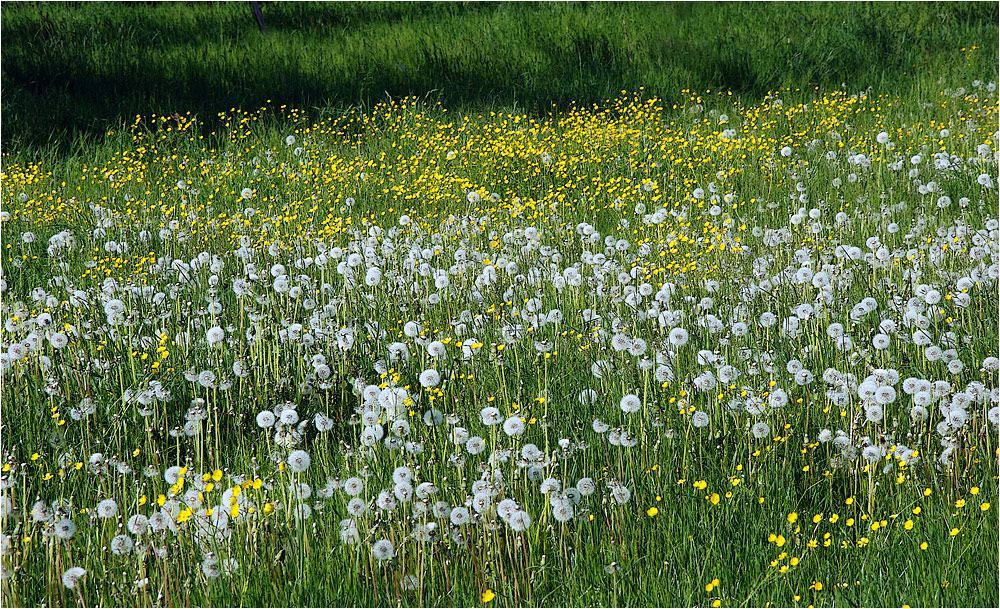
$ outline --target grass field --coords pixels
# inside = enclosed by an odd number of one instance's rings
[[[127,27],[98,5],[63,8],[42,4],[3,6],[4,147],[2,174],[0,588],[5,606],[994,606],[998,605],[1000,446],[997,55],[995,5],[826,5],[750,6],[480,5],[264,5],[270,33],[257,41],[294,66],[323,64],[333,80],[295,74],[240,89],[250,73],[219,68],[251,48],[231,41],[257,33],[246,6],[177,6],[169,28],[163,4],[123,6]],[[66,98],[15,80],[30,65],[75,65],[51,82],[70,82],[90,64],[122,75],[115,61],[130,46],[139,48],[134,84]],[[417,49],[466,49],[389,76],[352,81],[350,51],[366,70]],[[582,43],[607,50],[598,67],[554,61]],[[141,40],[161,29],[154,41],[179,53],[147,72]],[[683,40],[702,51],[674,65],[652,40]],[[59,121],[88,104],[106,113],[83,124]],[[310,98],[325,83],[320,107],[285,103],[277,92]],[[386,81],[419,95],[377,102]],[[730,77],[710,66],[721,56],[739,62]],[[467,43],[448,46],[426,34],[440,29]],[[324,64],[318,39],[345,51]],[[192,87],[188,69],[198,59],[205,88]],[[25,50],[38,36],[67,43]],[[34,105],[55,117],[19,120]],[[127,101],[112,110],[104,101],[111,90]],[[726,77],[746,88],[719,88]]]
[[[192,113],[216,127],[216,113],[232,108],[255,109],[269,101],[327,115],[408,95],[440,101],[453,111],[493,110],[547,112],[551,107],[600,102],[640,88],[671,103],[682,100],[680,90],[730,90],[754,102],[771,90],[784,87],[859,90],[874,86],[874,93],[933,95],[937,79],[997,72],[998,7],[993,3],[413,3],[261,3],[268,33],[259,33],[247,2],[208,4],[151,2],[58,4],[43,3],[4,3],[0,17],[4,38],[1,72],[4,152],[54,147],[64,154],[99,140],[110,124],[130,123],[136,115]],[[963,57],[960,49],[979,48]]]

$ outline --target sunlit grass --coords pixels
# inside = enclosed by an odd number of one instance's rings
[[[51,165],[9,156],[3,168],[3,602],[30,605],[712,605],[985,605],[997,599],[997,100],[994,82],[954,82],[925,98],[777,91],[752,104],[724,93],[684,91],[677,106],[638,93],[544,117],[497,112],[466,117],[411,98],[323,120],[283,107],[223,114],[215,139],[190,116],[162,117],[113,136],[87,160]]]

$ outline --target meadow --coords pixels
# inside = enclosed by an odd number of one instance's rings
[[[260,2],[267,33],[260,33],[247,3],[161,2],[7,2],[0,11],[4,40],[0,73],[3,152],[89,154],[110,127],[155,114],[192,114],[215,131],[217,112],[234,108],[257,109],[271,100],[327,117],[411,94],[456,111],[500,110],[538,115],[577,104],[599,103],[641,89],[672,104],[684,102],[682,89],[731,91],[755,103],[773,89],[861,90],[871,86],[876,94],[929,97],[937,93],[937,79],[983,78],[997,70],[998,6],[991,2],[625,3],[593,2],[377,2]],[[972,47],[978,51],[963,57],[958,49]]]
[[[662,95],[624,80],[598,99],[538,95],[531,110],[488,99],[445,101],[422,95],[319,108],[265,100],[203,113],[159,110],[78,134],[71,150],[48,145],[63,127],[29,120],[7,133],[0,182],[0,425],[0,591],[5,606],[992,606],[1000,604],[1000,378],[1000,232],[996,48],[942,43],[937,64],[904,85],[890,60],[838,87],[836,65],[799,58],[787,76],[817,83],[740,91],[682,84]],[[930,9],[953,15],[934,30],[949,41],[975,30],[960,14],[984,9],[852,5],[828,10],[908,15],[912,26]],[[4,35],[18,17],[51,8],[3,6]],[[609,12],[606,6],[529,6],[518,10]],[[887,46],[886,57],[915,61],[922,51]],[[4,100],[4,119],[14,116],[27,88]],[[745,59],[748,73],[769,61],[766,50]],[[743,14],[737,5],[716,5],[707,16]],[[357,20],[373,5],[342,5]],[[435,9],[465,15],[465,4]],[[790,8],[821,16],[823,6]]]

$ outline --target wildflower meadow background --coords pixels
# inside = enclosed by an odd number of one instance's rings
[[[5,606],[114,606],[998,606],[999,332],[997,9],[992,3],[795,4],[261,3],[266,32],[259,30],[247,3],[24,4],[3,4],[0,366],[0,591]]]

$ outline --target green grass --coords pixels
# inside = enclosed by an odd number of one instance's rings
[[[6,153],[52,146],[64,153],[98,141],[105,131],[142,115],[192,112],[212,124],[217,113],[232,108],[257,108],[268,100],[304,109],[323,108],[327,113],[407,95],[425,96],[459,112],[496,108],[545,114],[552,106],[598,103],[644,86],[646,92],[673,102],[682,90],[730,90],[753,101],[773,89],[787,87],[858,90],[873,86],[876,93],[935,89],[934,79],[962,72],[996,73],[998,8],[990,3],[370,3],[262,3],[268,34],[259,33],[247,3],[150,3],[5,3],[2,12],[3,147]],[[959,48],[980,47],[960,60]]]
[[[895,368],[901,375],[997,388],[996,372],[979,368],[997,354],[995,278],[970,283],[968,309],[947,298],[930,326],[935,342],[954,330],[964,371],[956,375],[928,359],[902,326],[886,352],[868,348],[880,317],[903,322],[890,302],[914,297],[921,280],[956,298],[955,278],[978,273],[968,236],[982,229],[996,248],[994,190],[976,182],[982,142],[994,153],[995,94],[982,84],[964,96],[936,95],[929,100],[832,94],[804,103],[742,105],[727,96],[693,96],[677,111],[636,97],[539,121],[525,115],[457,119],[441,108],[408,101],[317,123],[301,119],[283,133],[260,121],[234,119],[230,142],[210,151],[173,123],[50,167],[7,162],[3,176],[4,244],[4,344],[27,340],[46,308],[71,339],[61,351],[42,337],[42,348],[13,363],[3,376],[5,497],[19,514],[5,515],[4,602],[16,605],[235,605],[617,605],[638,606],[847,605],[992,606],[997,582],[997,433],[984,405],[973,404],[950,465],[938,469],[937,409],[926,424],[910,418],[911,398],[901,392],[881,423],[868,423],[858,399],[837,407],[819,377],[829,367],[864,378],[876,368]],[[461,536],[419,542],[410,535],[426,519],[405,508],[359,516],[360,544],[344,545],[338,533],[348,497],[311,498],[311,518],[295,518],[288,484],[304,480],[318,492],[332,475],[343,479],[368,471],[367,499],[392,486],[391,472],[404,464],[442,489],[436,497],[461,506],[483,458],[497,447],[519,450],[529,441],[552,455],[543,472],[569,486],[591,476],[599,487],[564,525],[522,467],[508,460],[500,497],[514,498],[534,521],[527,533],[470,524]],[[533,225],[562,256],[561,269],[602,245],[584,243],[576,228],[581,221],[634,244],[627,253],[607,253],[618,270],[642,269],[655,291],[669,281],[678,286],[668,308],[682,311],[693,340],[667,359],[677,378],[662,385],[606,341],[622,329],[662,351],[667,331],[616,297],[600,296],[590,287],[527,286],[512,278],[474,298],[472,281],[491,260],[516,260],[522,272],[543,263],[515,232]],[[419,277],[416,288],[350,287],[330,267],[294,269],[295,259],[364,242],[374,225],[386,231],[375,243],[398,243],[383,266],[403,272],[408,243],[443,250],[433,266],[448,267],[459,248],[473,252],[471,268],[440,291]],[[218,469],[220,478],[204,500],[219,510],[220,492],[259,478],[263,488],[244,487],[258,514],[239,513],[226,539],[199,538],[196,511],[173,532],[134,536],[167,554],[114,556],[107,548],[129,516],[155,513],[158,495],[181,500],[189,486]],[[747,302],[742,297],[758,257],[778,269],[797,264],[798,249],[835,270],[844,282],[794,339],[756,324],[765,310],[784,317],[802,302],[822,302],[814,288],[785,283]],[[357,377],[410,388],[412,436],[425,446],[421,455],[359,449]],[[312,308],[270,287],[272,263],[315,282],[305,295],[330,306],[329,328],[354,327],[357,344],[345,352],[329,334],[310,345],[286,342],[280,332],[296,321],[309,328]],[[310,427],[300,443],[313,462],[301,476],[281,468],[289,453],[253,423],[257,412],[288,401],[295,403],[304,420],[323,412],[336,422],[325,434]],[[884,433],[923,454],[907,467],[890,457],[872,465],[815,439],[823,428],[850,432],[853,446]],[[959,172],[938,171],[926,157],[915,166],[955,201],[945,212],[901,170],[888,167],[897,154],[905,162],[931,143],[967,160]],[[448,463],[453,423],[427,428],[420,417],[438,405],[491,447],[462,466]],[[427,337],[458,342],[475,335],[484,348],[468,362],[453,345],[437,363],[403,331],[410,320],[419,320]],[[733,386],[698,392],[694,379],[713,366],[697,361],[700,349],[714,350],[743,373]],[[758,415],[733,415],[725,406],[744,392],[767,396],[773,384],[787,389],[793,403]],[[526,316],[533,296],[565,316],[507,344],[501,326]],[[79,528],[69,542],[47,536],[51,522],[28,515],[37,498],[62,504]],[[863,246],[875,234],[899,259],[885,266],[829,257],[839,244]],[[818,234],[794,223],[795,208],[778,204],[799,190],[787,177],[810,167],[801,183],[821,217]],[[528,420],[526,435],[512,438],[479,422],[479,409],[489,404]],[[190,281],[151,265],[159,257],[190,261],[202,252],[219,256],[224,268],[192,270]],[[125,395],[159,379],[172,395],[145,419]],[[393,340],[404,340],[413,358],[383,377],[372,367]],[[206,400],[209,416],[195,436],[172,437],[195,399]],[[616,447],[590,427],[595,417],[629,430],[637,446]],[[693,192],[713,181],[734,203],[716,215]],[[710,295],[725,327],[719,335],[702,328],[696,303]],[[332,370],[329,386],[303,388],[317,353],[326,356]],[[833,320],[846,324],[858,346],[841,352],[825,330]],[[201,571],[211,554],[240,564],[233,574],[209,579]],[[184,378],[184,370],[210,370],[233,387],[209,389]],[[657,228],[632,211],[638,203],[679,213]],[[798,387],[784,368],[798,358],[817,376],[814,387]],[[233,280],[248,275],[247,260],[266,278],[250,285],[255,297],[236,297]],[[95,452],[128,464],[131,472],[88,472]],[[852,323],[848,311],[867,296],[875,296],[880,312]],[[191,468],[186,487],[172,489],[162,474],[170,464]],[[398,556],[382,564],[372,558],[371,543],[391,538]],[[113,295],[123,300],[131,319],[109,322],[103,305]],[[72,249],[47,252],[48,238],[67,228],[77,237]],[[109,521],[91,516],[103,498],[116,499],[122,515]],[[417,375],[430,366],[445,374],[443,386],[421,390]],[[224,347],[206,345],[206,329],[217,323],[230,329]],[[76,591],[59,583],[69,565],[89,573]],[[625,416],[617,403],[630,391],[642,397],[642,410]],[[102,291],[107,276],[149,294]],[[790,244],[769,247],[765,230],[788,229]],[[87,396],[97,412],[79,422],[69,414]],[[468,315],[482,315],[484,324],[460,335],[455,325]],[[606,487],[616,479],[633,495],[620,506]],[[609,361],[615,373],[596,380],[590,368],[598,358]],[[871,169],[846,164],[847,151],[866,153]],[[585,387],[604,396],[592,407],[576,402]],[[699,431],[688,407],[710,414],[710,426]],[[748,426],[763,420],[772,430],[764,439],[753,438]],[[487,217],[486,230],[448,220]],[[587,323],[579,312],[594,307],[604,321]],[[876,141],[881,130],[892,132],[893,152]],[[742,337],[728,325],[741,318],[752,326]],[[66,280],[93,302],[75,304]],[[885,212],[882,195],[909,203]],[[400,587],[408,574],[422,582],[413,592]],[[237,359],[248,365],[248,378],[233,376]],[[260,322],[260,340],[247,339],[244,330]],[[587,444],[560,455],[558,441]],[[108,252],[110,242],[131,244],[128,252]],[[608,333],[602,342],[588,338],[596,326]],[[967,225],[966,238],[940,232]],[[463,192],[471,188],[484,197],[475,205]],[[368,336],[369,320],[389,333]],[[551,359],[534,341],[551,341]],[[155,304],[152,292],[177,293]],[[738,137],[719,139],[730,124]],[[920,229],[920,244],[904,235]]]
[[[997,606],[1000,562],[997,341],[997,7],[989,4],[263,4],[269,35],[257,33],[247,4],[3,4],[0,349],[0,563],[3,606],[767,606]],[[440,490],[432,499],[463,507],[485,469],[502,472],[495,499],[514,498],[533,523],[521,533],[490,510],[460,530],[407,504],[351,517],[345,491],[322,492],[333,479],[361,476],[371,505],[402,465]],[[954,395],[981,383],[986,399],[964,405],[965,424],[941,431],[942,406],[965,398],[934,399],[923,422],[901,381],[881,420],[872,421],[855,389],[842,404],[827,369],[864,379],[888,368],[904,379],[949,380]],[[411,402],[399,414],[423,452],[362,446],[363,394],[353,384],[360,376],[367,384],[406,388]],[[334,421],[328,432],[309,422],[296,446],[312,458],[304,473],[289,471],[290,451],[254,422],[259,412],[290,402],[306,422],[321,413]],[[519,455],[530,442],[544,454],[542,473],[568,487],[597,482],[564,524]],[[485,405],[524,419],[525,434],[512,437],[479,417]],[[832,274],[833,290],[773,277],[805,266]],[[965,368],[953,373],[913,338],[921,326]],[[246,501],[218,537],[204,509],[222,514],[235,487]],[[128,518],[170,512],[168,530],[132,534]],[[706,352],[723,357],[741,376],[699,390],[704,373],[724,374]],[[337,270],[334,247],[362,255],[354,282]],[[451,441],[458,426],[487,442],[481,454]],[[647,341],[643,356],[613,348],[620,333]],[[168,392],[145,409],[134,397],[154,380]],[[595,417],[635,438],[623,446],[593,428]],[[790,336],[781,326],[804,302],[816,307]],[[787,406],[750,411],[779,387],[791,397]],[[378,562],[371,550],[378,539],[392,540],[397,556]],[[113,554],[112,540],[123,533],[145,551]],[[860,454],[866,439],[889,452],[871,464]],[[116,518],[97,518],[97,505],[109,497],[119,505]],[[422,417],[435,408],[458,418],[428,427]],[[449,273],[445,288],[419,269],[422,262]],[[60,581],[71,566],[88,572],[75,589]],[[71,540],[51,535],[63,517],[77,525]],[[274,287],[279,262],[299,295]],[[804,387],[790,373],[798,361],[816,376]],[[358,544],[340,539],[346,518],[358,524]],[[691,332],[687,345],[670,346],[672,325]],[[847,433],[848,447],[820,438],[823,429]],[[186,466],[183,486],[164,479],[170,466]],[[425,389],[418,379],[431,367],[445,380]],[[828,334],[834,322],[845,325],[852,347]],[[417,539],[414,530],[437,522],[439,538]],[[289,484],[311,484],[309,500],[294,498]],[[506,448],[515,456],[493,468],[486,459]],[[629,393],[643,405],[627,415],[619,402]],[[644,283],[653,291],[638,304],[626,297]],[[365,285],[368,266],[383,269],[379,285]],[[448,342],[439,359],[428,354],[428,340]],[[336,342],[342,328],[356,331],[349,349]],[[225,327],[225,342],[208,344],[211,327]],[[214,578],[215,559],[239,566]],[[600,392],[594,405],[578,401],[585,388]],[[209,388],[185,373],[214,373]],[[851,315],[870,296],[878,310]],[[122,301],[123,318],[108,313],[112,298]],[[599,379],[591,369],[601,359],[610,367]],[[397,341],[412,355],[393,362]],[[563,313],[542,324],[532,314]],[[498,283],[481,280],[496,264]],[[656,379],[661,362],[674,374]]]

